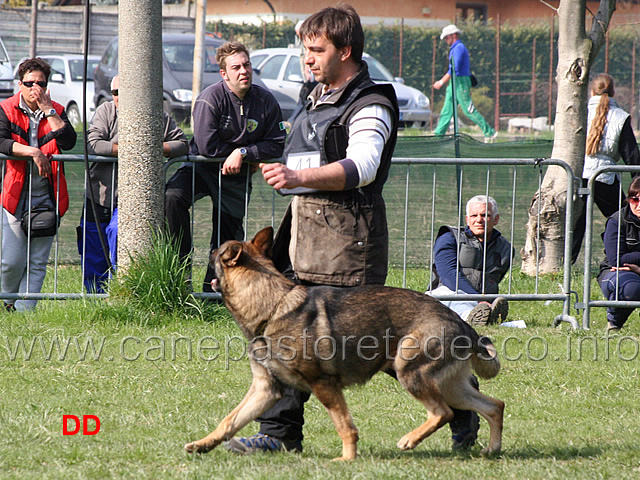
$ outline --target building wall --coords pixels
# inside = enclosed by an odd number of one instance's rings
[[[486,5],[488,18],[494,21],[499,16],[501,22],[516,23],[528,22],[534,20],[547,21],[556,14],[553,9],[538,0],[470,0],[466,1],[438,0],[402,0],[398,1],[380,0],[348,0],[361,17],[362,22],[369,25],[382,23],[389,24],[399,23],[403,20],[406,26],[442,26],[455,21],[458,4],[477,5]],[[258,23],[274,21],[274,14],[264,0],[218,0],[207,3],[207,21],[223,20],[234,23]],[[275,21],[281,22],[287,20],[295,22],[327,6],[333,6],[338,2],[313,0],[305,3],[298,0],[269,0],[275,11]],[[640,4],[619,1],[611,23],[617,25],[638,21],[640,17]],[[599,1],[587,1],[588,7],[592,12],[597,12]],[[559,0],[548,0],[547,3],[555,7],[559,5]],[[587,14],[587,26],[590,27],[590,14]]]

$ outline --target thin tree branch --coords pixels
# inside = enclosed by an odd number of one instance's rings
[[[543,0],[539,0],[539,2],[548,7],[552,9],[557,15],[558,13],[558,8],[555,7],[551,5],[545,1]]]

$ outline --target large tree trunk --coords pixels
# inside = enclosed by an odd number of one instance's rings
[[[582,176],[585,149],[588,88],[590,67],[600,47],[604,42],[606,31],[615,7],[615,0],[602,0],[588,36],[585,29],[586,0],[561,0],[558,11],[559,25],[557,80],[558,88],[553,151],[552,158],[562,160],[570,165],[576,178]],[[526,243],[521,252],[523,272],[529,274],[558,272],[562,270],[564,255],[567,179],[564,169],[553,166],[548,168],[539,191],[534,195],[529,210]]]

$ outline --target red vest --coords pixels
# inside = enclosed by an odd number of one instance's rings
[[[3,184],[1,201],[4,208],[13,215],[16,211],[24,184],[27,170],[27,160],[6,160],[6,170]],[[28,145],[29,117],[18,108],[20,97],[18,93],[0,103],[0,104],[12,126],[12,139],[23,145]],[[68,210],[69,200],[67,186],[62,163],[57,161],[51,161],[52,173],[48,178],[53,186],[54,204],[58,198],[58,186],[59,188],[59,202],[58,212],[61,217]],[[60,153],[47,119],[43,119],[39,124],[37,136],[40,144],[40,150],[48,156]],[[63,112],[63,106],[55,102],[51,103],[59,115]],[[60,172],[59,185],[58,184],[58,171]]]

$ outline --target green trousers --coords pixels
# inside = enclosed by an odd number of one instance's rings
[[[489,137],[495,134],[495,130],[489,125],[481,114],[476,110],[471,97],[470,90],[471,86],[470,77],[467,76],[455,77],[456,91],[456,99],[466,117],[467,117],[480,127],[484,136]],[[446,95],[440,116],[438,124],[434,132],[435,135],[443,135],[447,133],[451,119],[453,115],[453,97],[452,82],[450,81],[446,88]]]

